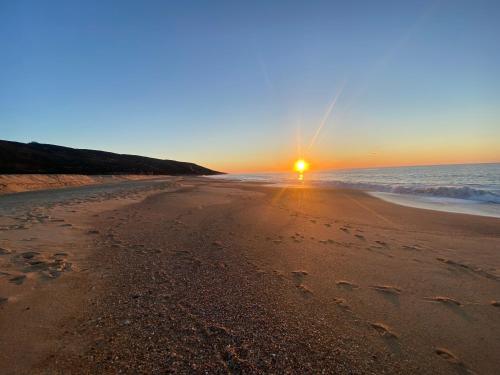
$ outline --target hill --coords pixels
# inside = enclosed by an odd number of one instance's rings
[[[192,163],[158,159],[134,155],[122,154],[95,150],[79,149],[47,144],[42,144],[34,142],[24,143],[0,140],[0,174],[72,174],[95,175],[114,175],[125,174],[148,175],[212,175],[221,173]]]

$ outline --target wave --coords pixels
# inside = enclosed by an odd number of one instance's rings
[[[468,200],[480,202],[500,204],[500,194],[489,190],[477,189],[466,186],[455,187],[449,186],[418,186],[396,185],[386,185],[356,182],[334,181],[321,181],[320,184],[344,188],[381,192],[386,192],[398,194],[416,195],[445,198]]]
[[[394,181],[380,181],[382,176],[373,176],[375,181],[368,183],[370,176],[364,176],[359,179],[336,179],[332,176],[321,174],[316,174],[306,181],[314,185],[335,187],[340,188],[362,190],[372,192],[380,192],[437,198],[448,199],[458,199],[482,203],[489,203],[500,204],[500,188],[494,183],[482,184],[477,180],[474,187],[463,185],[459,186],[447,185],[448,181],[434,184],[416,183],[402,180],[401,183]],[[294,186],[299,183],[296,178],[292,179],[289,175],[281,173],[270,173],[268,174],[226,175],[218,178],[228,178],[243,181],[265,182],[273,184]],[[450,179],[447,175],[443,180]]]
[[[471,200],[475,201],[500,204],[500,195],[487,190],[476,189],[465,186],[459,187],[450,187],[446,186],[432,187],[408,187],[400,186],[392,189],[394,193],[405,194],[414,194],[438,197],[444,197],[449,198]]]

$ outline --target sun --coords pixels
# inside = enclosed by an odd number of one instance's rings
[[[309,165],[305,160],[301,159],[300,159],[296,161],[294,165],[294,170],[300,173],[302,173],[308,170],[309,166]]]

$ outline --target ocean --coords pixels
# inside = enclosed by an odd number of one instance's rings
[[[380,198],[397,204],[420,208],[495,217],[500,217],[500,162],[489,164],[473,164],[375,168],[334,170],[317,172],[305,172],[303,181],[298,181],[298,174],[284,173],[260,173],[219,175],[210,178],[228,179],[232,180],[262,182],[280,186],[297,186],[304,185],[329,186],[343,188],[360,189]]]

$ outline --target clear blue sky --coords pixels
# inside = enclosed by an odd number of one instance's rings
[[[323,167],[500,160],[500,1],[466,0],[417,1],[88,1],[0,1],[0,139],[41,142],[192,161],[222,170],[277,169],[296,156],[296,138],[300,128],[303,151]],[[333,99],[340,92],[338,100],[312,148],[306,149]]]

